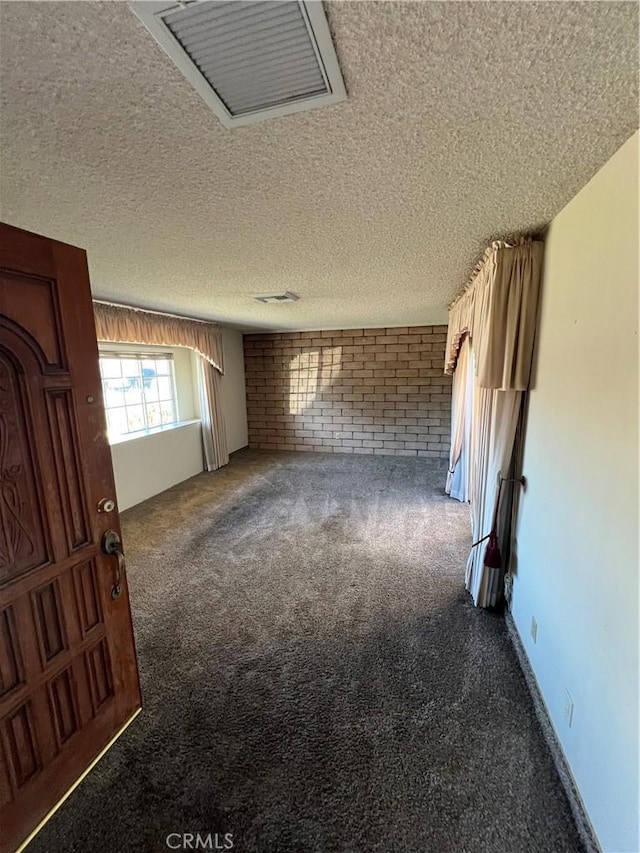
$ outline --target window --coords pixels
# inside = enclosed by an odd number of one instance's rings
[[[104,401],[107,415],[109,436],[111,442],[123,436],[176,423],[178,418],[173,358],[172,354],[154,353],[121,353],[101,352],[100,365]]]

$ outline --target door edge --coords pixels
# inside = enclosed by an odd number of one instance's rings
[[[141,712],[142,708],[138,707],[123,724],[113,736],[70,787],[17,848],[15,853],[22,853],[36,836],[92,770],[96,765],[110,749]]]

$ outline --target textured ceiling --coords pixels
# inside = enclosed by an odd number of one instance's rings
[[[440,322],[488,240],[546,224],[637,128],[638,4],[609,2],[487,2],[329,2],[326,7],[349,94],[346,103],[230,131],[223,128],[123,2],[3,2],[2,13],[2,219],[86,248],[96,297],[215,319],[246,327],[304,329]],[[296,304],[266,305],[252,301],[251,294],[286,290],[302,296]]]

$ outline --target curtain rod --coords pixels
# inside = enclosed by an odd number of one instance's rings
[[[129,305],[98,299],[92,299],[92,302],[111,307],[121,308],[131,310],[182,320],[189,322],[195,322],[215,326],[220,325],[214,321],[205,320],[161,311]]]
[[[448,306],[449,310],[462,298],[472,285],[488,259],[497,249],[511,248],[531,242],[534,242],[537,238],[537,234],[528,234],[526,235],[521,235],[512,241],[502,240],[493,240],[487,247],[480,258],[476,263],[471,273],[468,281],[461,292],[456,296]]]
[[[499,248],[508,248],[512,246],[504,241],[492,241],[487,247],[480,258],[476,263],[470,275],[467,283],[462,290],[453,300],[448,307],[449,310],[463,297],[473,284],[477,276],[484,266],[489,257]]]

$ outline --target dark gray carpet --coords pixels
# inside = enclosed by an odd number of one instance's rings
[[[464,563],[470,540],[467,508],[443,496],[444,466],[438,461],[388,457],[242,452],[222,471],[197,477],[127,512],[123,519],[145,706],[143,713],[39,835],[29,851],[162,851],[168,833],[232,833],[235,850],[270,853],[491,851],[497,853],[581,851],[579,840],[501,618],[474,609],[463,589]]]

